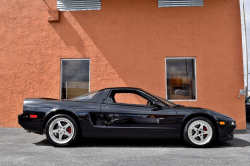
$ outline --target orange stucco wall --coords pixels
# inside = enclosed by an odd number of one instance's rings
[[[245,116],[244,96],[238,98],[239,90],[243,89],[243,67],[239,0],[204,0],[204,7],[190,7],[158,8],[156,0],[102,0],[101,10],[91,11],[60,12],[60,22],[47,22],[48,13],[47,9],[56,9],[56,0],[43,0],[39,1],[21,0],[16,1],[0,0],[0,88],[0,127],[19,127],[16,116],[22,112],[22,101],[28,97],[46,97],[59,98],[60,92],[60,59],[65,58],[86,58],[91,59],[90,89],[94,90],[107,87],[118,86],[128,86],[139,87],[162,97],[166,96],[165,57],[196,57],[197,101],[179,101],[175,103],[206,108],[220,112],[236,119],[239,129],[246,129]]]

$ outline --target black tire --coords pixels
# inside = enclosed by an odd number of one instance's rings
[[[46,136],[49,141],[56,146],[68,146],[73,144],[76,143],[79,137],[80,133],[80,128],[77,124],[76,122],[71,116],[63,114],[57,114],[49,119],[47,123],[45,128]],[[61,130],[58,123],[58,122],[61,124]],[[67,122],[70,125],[71,126],[67,127]],[[58,131],[58,133],[54,133],[54,131]],[[59,135],[61,135],[61,139],[60,141],[60,137]],[[69,135],[66,135],[67,134]],[[58,139],[57,137],[58,136]],[[63,139],[64,138],[66,139]]]
[[[193,147],[205,147],[209,145],[213,142],[215,138],[216,132],[215,128],[212,122],[208,119],[204,117],[196,117],[191,119],[185,124],[185,126],[183,132],[183,137],[186,143],[192,146]],[[201,130],[198,123],[203,122],[205,123],[201,123],[206,127],[204,128],[203,126]],[[191,131],[189,135],[188,131]],[[193,124],[192,125],[192,126],[189,125]],[[197,122],[197,125],[194,124],[196,124]]]

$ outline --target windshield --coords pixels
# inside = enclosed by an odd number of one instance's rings
[[[94,91],[87,93],[74,98],[69,99],[71,100],[76,101],[86,100],[90,99],[94,97],[98,91]]]
[[[170,102],[170,101],[158,96],[154,95],[152,95],[161,101],[162,102],[172,107],[176,106],[178,104],[176,104],[172,102]]]

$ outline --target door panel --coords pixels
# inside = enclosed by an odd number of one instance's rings
[[[91,103],[75,102],[73,107],[72,107],[76,112],[78,115],[80,119],[80,123],[82,130],[82,136],[87,137],[112,137],[113,135],[107,128],[103,123],[103,116],[100,110],[100,108],[101,104]]]
[[[153,106],[145,105],[140,105],[118,104],[101,104],[101,110],[104,117],[104,123],[110,131],[118,136],[129,137],[144,137],[142,136],[151,137],[159,137],[160,134],[165,137],[168,135],[174,134],[176,129],[176,110],[169,108],[164,108],[161,110],[155,111],[151,111],[155,108]]]

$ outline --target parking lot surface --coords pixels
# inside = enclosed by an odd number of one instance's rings
[[[188,146],[180,140],[136,140],[114,139],[110,140],[106,139],[81,139],[81,142],[75,146],[65,148],[55,147],[46,139],[45,135],[40,135],[29,133],[25,133],[19,128],[0,128],[0,166],[11,165],[9,166],[18,165],[71,165],[148,165],[191,165],[189,166],[216,165],[249,165],[250,161],[250,122],[247,123],[248,131],[236,131],[235,138],[233,141],[221,142],[216,141],[210,148],[192,148]]]

